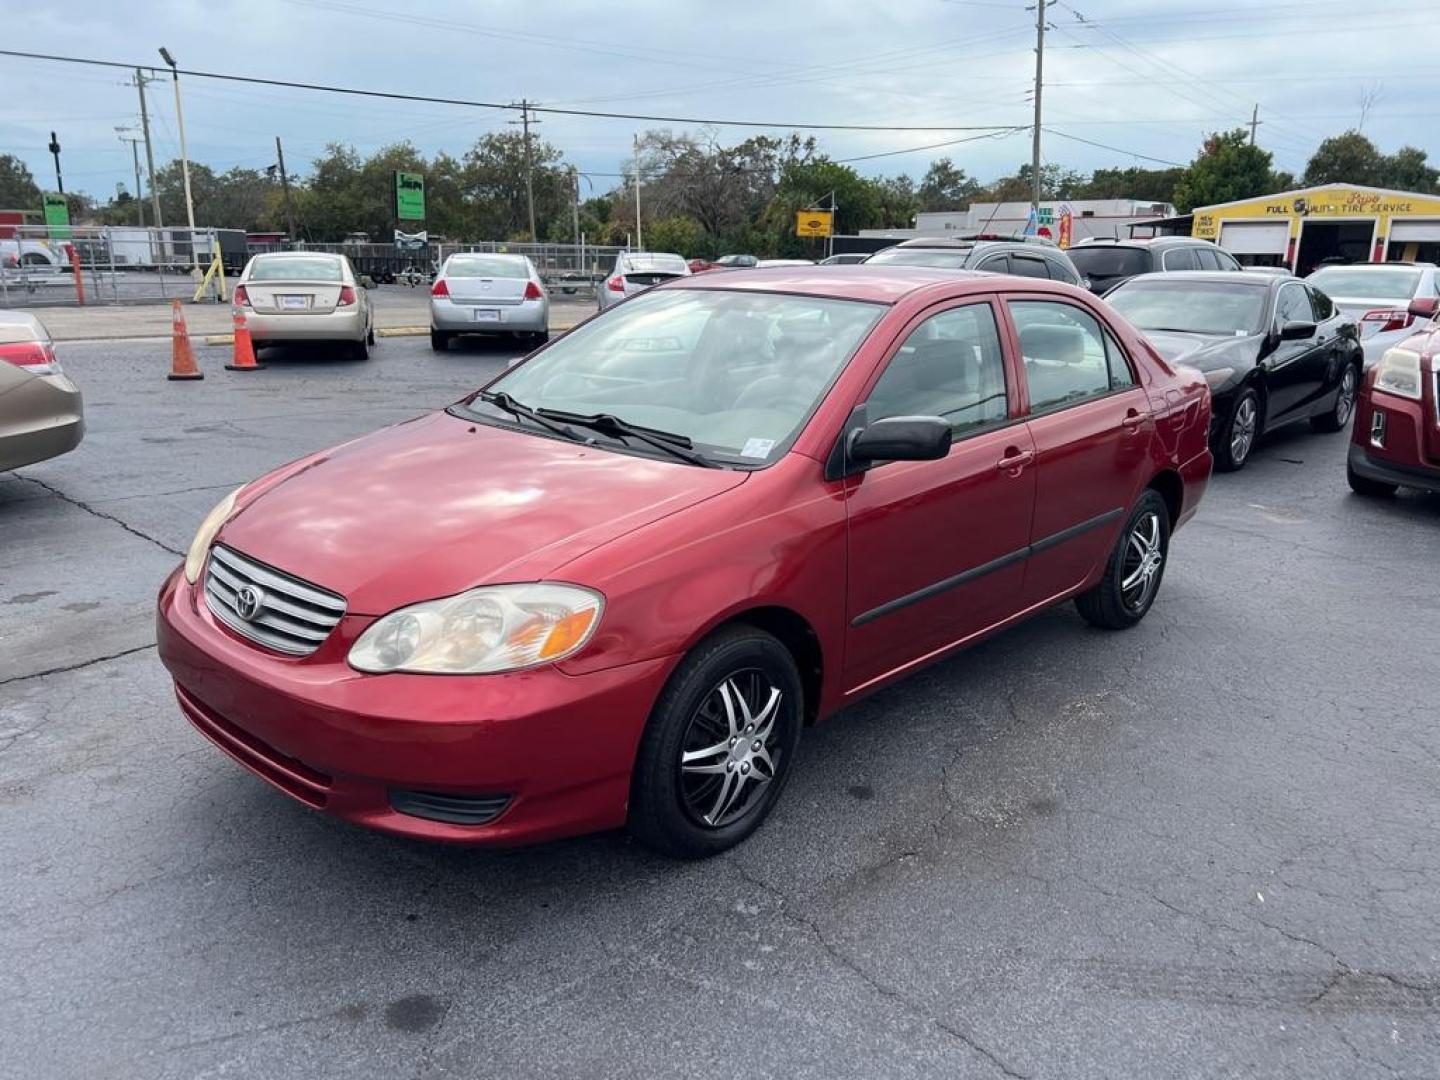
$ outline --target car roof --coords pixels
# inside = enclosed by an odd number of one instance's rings
[[[667,283],[664,288],[740,290],[785,293],[893,304],[912,293],[940,285],[962,283],[974,286],[973,292],[996,288],[996,282],[1005,280],[1005,276],[987,272],[870,263],[845,265],[763,268],[730,272],[722,275],[700,274]],[[1031,286],[1064,285],[1047,279],[1020,278],[1026,291],[1034,291]]]
[[[261,252],[256,254],[253,258],[276,259],[325,257],[336,259],[344,258],[343,254],[331,252],[304,250]]]
[[[1233,271],[1172,271],[1168,272],[1152,272],[1135,275],[1115,286],[1117,290],[1133,282],[1152,282],[1167,285],[1174,285],[1189,282],[1207,282],[1239,285],[1260,289],[1273,288],[1286,283],[1298,283],[1298,278],[1266,274],[1246,274]]]

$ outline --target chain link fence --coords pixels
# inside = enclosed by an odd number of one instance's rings
[[[244,234],[235,230],[126,226],[81,226],[57,227],[19,225],[7,227],[0,239],[0,307],[90,304],[138,304],[194,297],[203,276],[218,253],[229,276],[240,273],[246,257]],[[208,295],[219,298],[218,289],[212,286]]]

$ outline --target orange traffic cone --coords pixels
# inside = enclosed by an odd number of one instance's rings
[[[234,315],[233,358],[232,362],[225,365],[226,370],[237,371],[250,371],[262,369],[265,365],[258,363],[254,350],[252,338],[245,321],[245,317],[242,311],[236,311]]]
[[[189,338],[180,300],[176,299],[172,303],[172,370],[167,376],[169,380],[196,380],[205,378],[203,373],[198,370]]]

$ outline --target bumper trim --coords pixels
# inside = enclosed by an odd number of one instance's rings
[[[324,809],[331,791],[331,778],[279,752],[261,740],[227,721],[176,684],[175,689],[177,699],[183,713],[190,722],[235,761],[298,800],[316,809]]]
[[[1369,454],[1363,447],[1350,443],[1347,460],[1349,467],[1358,475],[1366,479],[1440,494],[1440,469],[1426,469],[1380,461]]]

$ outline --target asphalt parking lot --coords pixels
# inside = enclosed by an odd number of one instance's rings
[[[182,720],[153,647],[152,598],[206,511],[227,491],[280,462],[448,402],[502,366],[512,353],[482,344],[437,357],[422,337],[383,340],[368,363],[275,354],[263,373],[226,373],[227,349],[199,349],[204,383],[166,383],[167,349],[152,342],[61,345],[61,361],[86,392],[89,434],[76,452],[0,478],[0,924],[0,1073],[45,1077],[598,1076],[972,1077],[1434,1076],[1440,1073],[1440,732],[1432,702],[1440,698],[1440,592],[1435,586],[1440,497],[1362,501],[1344,483],[1345,437],[1294,429],[1265,441],[1244,473],[1215,477],[1200,516],[1177,536],[1161,596],[1145,623],[1121,635],[1089,629],[1069,606],[1051,611],[805,732],[798,769],[768,825],[741,847],[708,863],[669,863],[612,834],[497,855],[375,836],[305,809],[231,763]]]

